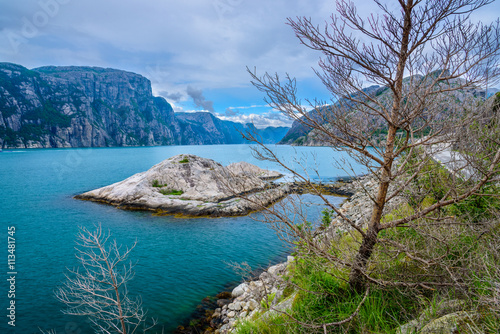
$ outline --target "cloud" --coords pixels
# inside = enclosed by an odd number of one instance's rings
[[[166,91],[159,91],[158,94],[159,95],[170,101],[177,102],[181,101],[183,99],[184,95],[183,93],[177,92],[173,93],[169,93]]]
[[[257,114],[253,113],[249,114],[236,113],[235,115],[227,115],[227,110],[226,113],[217,115],[220,119],[225,120],[242,123],[244,124],[248,123],[252,123],[255,127],[259,128],[274,127],[290,127],[293,121],[284,115],[278,112],[272,111],[266,112],[261,114]]]
[[[85,65],[116,68],[139,73],[151,80],[154,93],[177,103],[193,98],[197,107],[213,111],[214,104],[204,98],[201,90],[190,88],[194,96],[187,96],[186,89],[189,85],[223,98],[213,98],[217,110],[222,111],[229,107],[235,112],[248,113],[253,111],[229,106],[246,104],[250,105],[262,103],[262,96],[256,96],[246,69],[256,67],[258,76],[265,72],[282,74],[289,72],[291,76],[297,78],[298,85],[307,86],[307,80],[317,79],[310,67],[317,67],[317,61],[321,54],[301,45],[290,26],[285,24],[287,17],[306,16],[321,27],[335,11],[335,1],[329,0],[306,1],[302,0],[224,0],[156,1],[88,0],[82,1],[42,0],[0,1],[0,61],[17,63],[30,68],[47,65]],[[496,17],[500,7],[500,2],[482,8],[472,17],[488,22]],[[361,0],[354,0],[362,17],[379,11],[374,3]],[[324,97],[318,87],[310,87],[303,96],[309,98]],[[25,39],[27,28],[36,23],[36,34]],[[8,37],[17,34],[23,38],[18,45]],[[48,3],[59,3],[59,7],[46,8]],[[184,109],[194,109],[191,105],[184,105]],[[238,94],[231,94],[239,89]]]
[[[213,105],[213,101],[208,100],[207,101],[203,95],[203,91],[200,89],[193,88],[192,86],[188,85],[186,92],[187,92],[188,96],[192,98],[195,105],[204,109],[211,112],[215,112]]]
[[[230,107],[228,107],[225,111],[224,116],[231,117],[241,114],[241,112]]]
[[[0,54],[5,54],[3,61],[19,62],[22,55],[23,65],[29,68],[42,65],[65,65],[78,63],[129,70],[144,74],[159,86],[167,82],[185,87],[189,84],[207,89],[247,85],[250,80],[245,66],[256,66],[262,70],[284,71],[296,68],[299,61],[313,75],[308,67],[316,62],[317,55],[309,57],[312,53],[298,43],[291,28],[285,25],[286,16],[308,15],[322,19],[329,15],[316,15],[330,0],[322,0],[304,6],[303,0],[250,1],[230,0],[150,1],[87,0],[83,1],[65,1],[43,27],[38,28],[39,34],[20,45],[18,53],[10,55],[1,50],[12,50],[8,40],[0,41]],[[57,3],[59,0],[24,0],[20,1],[4,1],[0,6],[0,17],[4,25],[0,29],[7,28],[18,34],[22,34],[24,23],[23,18],[30,20],[38,13],[44,10],[39,3]],[[98,55],[88,58],[78,52],[93,50]],[[39,52],[38,46],[44,45],[43,52]],[[60,53],[61,48],[71,52]]]
[[[261,108],[270,107],[267,105],[252,105],[248,106],[242,106],[232,107],[228,107],[228,109],[248,109],[257,108]]]

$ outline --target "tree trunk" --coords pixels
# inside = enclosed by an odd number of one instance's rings
[[[365,278],[364,274],[367,263],[373,252],[375,246],[377,242],[378,231],[373,228],[369,228],[358,252],[354,261],[349,277],[349,283],[351,290],[361,293],[365,288]]]
[[[391,181],[391,171],[394,160],[394,150],[396,138],[396,133],[398,129],[396,124],[399,124],[400,112],[400,104],[402,99],[403,83],[403,78],[408,56],[408,48],[410,35],[412,27],[412,19],[411,15],[414,4],[414,0],[407,0],[402,6],[405,13],[401,44],[401,48],[399,52],[399,60],[396,73],[396,80],[393,89],[393,104],[391,112],[391,121],[388,128],[387,140],[384,155],[384,160],[378,193],[373,208],[368,228],[354,261],[349,277],[349,284],[352,289],[359,292],[364,290],[366,280],[365,277],[367,263],[372,254],[377,243],[377,239],[380,228],[380,222],[386,202],[389,185]]]

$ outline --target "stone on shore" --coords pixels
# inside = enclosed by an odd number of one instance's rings
[[[264,180],[278,177],[279,173],[264,170],[247,163],[238,163],[225,167],[212,160],[188,154],[181,154],[170,158],[154,166],[147,171],[136,174],[122,181],[78,195],[77,199],[96,201],[114,205],[121,209],[140,210],[150,210],[162,214],[176,214],[190,216],[209,216],[213,217],[245,215],[268,206],[286,196],[288,189],[286,185],[277,186]]]

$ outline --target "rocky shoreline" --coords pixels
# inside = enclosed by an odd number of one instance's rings
[[[288,255],[287,261],[273,265],[258,275],[255,279],[241,283],[229,292],[223,292],[211,304],[214,309],[206,308],[202,318],[194,319],[195,326],[180,326],[175,333],[179,334],[196,333],[213,333],[222,334],[231,333],[236,321],[243,321],[251,318],[258,313],[260,317],[269,316],[278,311],[282,311],[290,308],[297,292],[285,291],[282,277],[287,274],[294,264],[295,258]],[[375,189],[376,183],[372,176],[365,176],[354,180],[342,181],[332,185],[314,185],[327,194],[343,195],[347,197],[339,209],[343,213],[359,224],[363,225],[363,220],[370,210],[370,200],[366,193],[366,189],[370,192]],[[333,218],[330,228],[319,232],[323,234],[328,235],[338,228],[347,228],[340,218]],[[300,183],[293,183],[290,188],[297,193],[307,193],[310,187]]]

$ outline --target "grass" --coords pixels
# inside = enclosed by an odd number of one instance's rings
[[[368,274],[375,280],[396,283],[380,285],[371,284],[370,291],[356,316],[351,320],[338,326],[329,326],[325,332],[332,333],[397,333],[400,326],[418,318],[423,319],[422,326],[446,314],[439,310],[444,303],[458,301],[460,310],[477,315],[459,326],[460,333],[500,333],[500,312],[498,279],[500,272],[500,188],[498,184],[491,183],[463,202],[457,203],[400,227],[381,231],[378,243],[368,263]],[[235,332],[239,334],[264,333],[274,334],[297,333],[324,333],[322,326],[315,328],[299,325],[298,322],[317,325],[342,321],[354,313],[365,295],[351,290],[348,283],[350,269],[349,264],[359,248],[361,237],[358,231],[339,233],[327,255],[311,252],[306,240],[296,240],[295,245],[296,260],[284,278],[285,282],[289,282],[285,289],[287,296],[296,293],[292,306],[288,312],[296,321],[284,314],[271,314],[265,312],[276,295],[270,294],[261,299],[262,316],[237,323]],[[382,217],[382,223],[404,218],[430,206],[440,200],[449,198],[448,190],[458,182],[457,192],[464,191],[460,186],[467,186],[467,180],[453,179],[441,165],[428,160],[411,186],[413,191],[407,193],[406,203],[402,203]],[[320,221],[324,228],[330,224],[332,213],[324,209]],[[305,231],[316,225],[306,222],[297,227]],[[438,224],[444,216],[450,224]],[[419,162],[416,157],[411,162],[416,168]]]
[[[500,226],[497,213],[489,210],[497,207],[498,197],[487,197],[478,195],[441,213],[447,215],[452,209],[458,216],[470,211],[474,217],[491,218],[490,225],[481,223],[476,219],[473,224],[460,224],[460,217],[456,218],[459,224],[436,226],[432,217],[428,220],[422,219],[404,227],[381,231],[380,237],[408,247],[413,255],[423,259],[429,259],[430,265],[421,263],[390,244],[379,243],[370,261],[370,274],[372,278],[392,282],[412,282],[424,284],[438,280],[452,283],[455,278],[468,283],[466,290],[434,285],[432,289],[420,287],[407,288],[388,285],[384,286],[372,285],[368,296],[355,317],[347,323],[326,328],[328,333],[397,333],[400,326],[423,315],[431,321],[445,314],[435,314],[439,303],[454,300],[464,301],[462,311],[481,314],[479,318],[472,319],[459,329],[461,333],[500,333],[500,308],[496,302],[500,289],[495,285],[500,275]],[[340,266],[309,252],[299,240],[296,244],[297,258],[284,280],[293,284],[286,285],[285,291],[287,296],[297,292],[289,314],[299,321],[311,324],[337,322],[347,318],[355,311],[364,296],[348,288],[349,268]],[[322,328],[313,329],[302,326],[284,314],[272,314],[238,322],[235,332],[239,334],[264,333],[274,334],[297,333],[324,333]],[[402,218],[431,205],[447,190],[435,181],[444,177],[442,171],[437,168],[429,171],[426,178],[419,180],[418,187],[424,191],[425,195],[406,204],[402,204],[382,218],[382,223]],[[359,247],[360,236],[358,231],[341,233],[331,252],[332,256],[349,260]],[[272,293],[261,300],[261,307],[264,312],[275,297]],[[483,191],[487,194],[499,193],[498,187],[488,186]],[[325,226],[330,219],[329,212],[323,212],[322,221]],[[438,259],[435,265],[432,259]]]
[[[166,195],[176,195],[174,196],[182,195],[184,192],[181,190],[174,190],[176,189],[169,190],[165,189],[161,189],[160,192],[161,194]]]
[[[318,270],[316,261],[300,259],[288,279],[301,288],[298,293],[289,312],[292,316],[302,322],[309,323],[321,321],[326,323],[340,321],[350,316],[357,308],[364,295],[351,291],[345,281],[342,273],[334,273],[335,269],[331,268],[329,274]],[[421,307],[421,300],[408,298],[397,289],[379,289],[373,288],[360,310],[358,316],[344,325],[328,327],[328,333],[394,333],[396,328],[410,319]],[[237,326],[236,334],[266,333],[273,334],[323,332],[322,328],[308,331],[283,313],[269,316],[242,322]],[[266,298],[271,301],[274,296],[270,295]]]
[[[154,181],[153,179],[152,186],[152,187],[163,188],[161,187],[165,187],[168,185],[166,184],[160,184],[158,180],[156,178]]]
[[[190,161],[186,158],[185,158],[181,160],[180,159],[179,163],[187,163]]]

